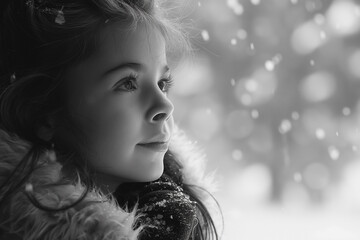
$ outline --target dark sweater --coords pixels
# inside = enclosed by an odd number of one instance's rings
[[[158,180],[146,183],[125,183],[120,185],[117,189],[114,195],[118,202],[122,206],[127,206],[131,208],[138,202],[138,213],[143,214],[140,218],[139,224],[145,224],[149,226],[145,228],[140,237],[141,240],[155,239],[162,240],[187,240],[192,239],[192,232],[198,221],[196,215],[196,202],[190,200],[188,195],[183,192],[181,178],[177,177],[179,172],[177,168],[167,159],[165,162],[165,172]]]

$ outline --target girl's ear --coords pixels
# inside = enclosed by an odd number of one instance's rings
[[[55,131],[55,123],[53,118],[48,118],[46,122],[38,127],[37,134],[37,136],[43,140],[48,142],[49,141],[52,139]]]

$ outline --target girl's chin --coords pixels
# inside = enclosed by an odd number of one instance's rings
[[[153,161],[157,161],[160,163],[155,166],[149,167],[149,169],[146,169],[143,175],[138,177],[140,178],[142,182],[147,182],[156,180],[162,176],[164,170],[163,161],[162,159],[157,160],[157,159]]]
[[[138,177],[131,180],[126,181],[129,182],[149,182],[154,181],[158,179],[162,176],[163,172],[164,171],[158,171],[160,172],[155,172],[152,174],[150,176],[148,172],[147,174],[142,176],[143,177]]]

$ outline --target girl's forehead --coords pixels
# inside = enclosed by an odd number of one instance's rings
[[[101,33],[101,37],[95,51],[89,58],[85,59],[77,65],[72,67],[69,72],[69,76],[79,76],[82,78],[86,75],[99,77],[109,69],[111,69],[122,63],[138,63],[144,66],[148,69],[155,69],[159,66],[167,66],[167,61],[166,52],[165,39],[157,29],[140,24],[135,29],[129,30],[124,30],[124,26],[119,23],[115,23],[105,28]]]
[[[129,52],[130,49],[135,50],[139,48],[150,48],[147,50],[161,50],[159,49],[153,49],[156,45],[161,47],[165,47],[165,39],[159,30],[154,26],[148,24],[142,23],[138,24],[132,28],[122,23],[115,22],[106,27],[100,34],[100,39],[97,53],[114,52]]]

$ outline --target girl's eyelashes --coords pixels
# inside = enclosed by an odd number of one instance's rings
[[[134,91],[138,89],[138,79],[137,81],[138,76],[136,74],[132,73],[127,76],[123,78],[115,84],[115,91],[133,92]],[[174,83],[173,79],[171,75],[167,76],[169,77],[162,78],[158,83],[158,86],[162,92],[167,93],[168,93],[170,89],[173,85]]]
[[[118,82],[116,83],[115,88],[116,91],[123,91],[130,92],[134,91],[138,88],[137,79],[137,75],[132,73],[126,77],[122,79]]]
[[[171,88],[174,84],[174,83],[173,79],[171,75],[170,75],[166,78],[161,79],[158,83],[158,85],[161,91],[165,93],[168,93]]]

